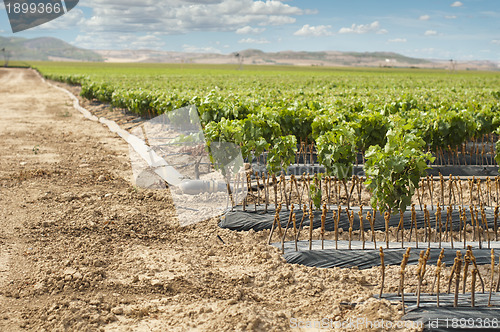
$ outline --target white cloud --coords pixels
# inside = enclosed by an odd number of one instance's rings
[[[271,42],[264,38],[259,39],[247,38],[246,39],[242,39],[238,41],[238,43],[255,44],[268,44]]]
[[[117,0],[81,0],[81,6],[89,7],[93,9],[92,17],[87,20],[87,28],[93,31],[100,31],[104,33],[111,31],[136,32],[160,31],[166,34],[179,34],[194,31],[234,31],[246,26],[257,25],[261,26],[289,24],[296,21],[295,16],[304,15],[304,10],[284,3],[283,1],[225,0],[195,1],[167,0],[162,1],[152,0],[145,0],[140,2]]]
[[[183,47],[183,51],[189,53],[218,53],[216,54],[222,53],[219,49],[212,47],[200,47],[193,45],[185,44],[181,47]]]
[[[463,6],[463,3],[459,1],[455,1],[455,2],[451,4],[451,7],[459,7]]]
[[[424,35],[427,36],[434,36],[438,34],[438,32],[434,30],[429,30],[425,31]]]
[[[500,40],[496,39],[498,40],[493,40],[492,39],[491,44],[500,45]]]
[[[407,39],[405,38],[397,38],[393,39],[389,39],[388,42],[391,43],[406,43],[407,41]]]
[[[54,20],[48,22],[39,26],[34,29],[49,30],[66,30],[71,29],[73,30],[81,25],[85,24],[85,20],[83,11],[77,8],[75,8],[70,11],[62,16]]]
[[[295,17],[306,14],[306,10],[288,4],[283,0],[269,0],[263,1],[247,0],[144,0],[140,2],[128,0],[80,0],[80,6],[91,8],[92,12],[91,17],[86,17],[80,26],[81,36],[74,42],[83,47],[83,43],[79,44],[85,37],[93,38],[95,44],[102,45],[108,43],[107,49],[116,48],[116,36],[126,35],[132,38],[137,36],[149,34],[153,31],[161,35],[184,34],[199,31],[234,32],[238,31],[242,32],[252,26],[253,34],[269,26],[285,25],[297,22]],[[152,48],[157,47],[154,42]],[[98,48],[93,44],[91,48]]]
[[[246,26],[236,30],[236,33],[239,34],[258,34],[263,32],[267,29],[263,28],[253,28],[250,26]]]
[[[323,36],[329,36],[334,34],[330,31],[331,27],[330,25],[311,26],[307,24],[300,29],[294,33],[294,35],[299,36],[312,36],[316,37]]]
[[[458,17],[455,15],[446,15],[445,18],[448,19],[455,19]]]
[[[362,24],[358,25],[354,24],[353,23],[351,27],[344,27],[339,30],[339,33],[342,34],[350,33],[363,34],[367,33],[374,32],[378,34],[384,34],[388,32],[387,30],[383,29],[380,28],[380,24],[377,20],[373,22],[365,25]]]
[[[418,18],[420,19],[418,20],[427,21],[431,18],[430,17],[429,15],[423,15]]]

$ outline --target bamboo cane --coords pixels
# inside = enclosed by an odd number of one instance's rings
[[[490,243],[490,236],[488,223],[485,210],[483,206],[481,206],[481,216],[482,222],[485,228],[486,235],[488,244],[488,249],[490,249],[491,248]]]
[[[310,205],[309,210],[310,225],[309,226],[309,250],[312,250],[312,240],[313,230],[314,216],[312,208],[312,205]]]
[[[482,204],[483,200],[484,201],[481,188],[482,183],[479,178],[478,180],[477,178],[477,189],[478,201],[479,199],[478,205]]]
[[[424,223],[426,223],[427,227],[427,238],[428,248],[430,248],[431,236],[432,231],[430,221],[430,215],[426,205],[424,203]]]
[[[452,249],[454,249],[453,232],[453,220],[452,207],[450,206],[448,206],[447,210],[447,217],[449,221],[450,233],[450,244]]]
[[[440,282],[442,266],[442,262],[441,255],[437,263],[436,273],[437,285],[436,296],[437,294],[437,307],[439,307],[440,289]],[[444,247],[442,250],[442,254],[444,251]],[[434,290],[434,287],[433,288]]]
[[[473,205],[469,206],[470,213],[471,217],[471,224],[473,231],[473,241],[477,240],[476,239],[476,227],[475,223],[474,210],[472,206]]]
[[[459,284],[460,281],[461,267],[462,262],[461,255],[460,251],[457,251],[457,258],[458,258],[455,276],[455,292],[454,303],[454,307],[457,307],[458,305]]]
[[[439,248],[441,248],[441,208],[439,203],[438,202],[435,216],[436,214],[436,231],[435,242],[437,242],[439,241]],[[439,236],[439,239],[438,238]]]
[[[491,272],[490,285],[490,289],[488,303],[488,307],[492,307],[491,302],[493,290],[494,281],[495,269],[495,256],[494,249],[491,249]]]
[[[498,273],[498,277],[496,287],[496,292],[499,292],[500,290],[500,257],[499,255],[499,260]]]
[[[478,211],[476,205],[474,208],[475,218],[475,222],[477,227],[477,231],[478,239],[479,249],[482,249],[482,244],[481,231],[480,224],[478,216]]]
[[[427,183],[430,197],[431,205],[431,210],[435,209],[434,208],[433,201],[433,189],[432,191],[433,183],[432,183],[432,188],[431,186],[431,180],[429,175],[427,175]],[[434,181],[432,179],[432,182]]]
[[[325,227],[325,223],[326,215],[327,211],[326,204],[324,204],[321,218],[321,240],[322,250],[324,250],[324,243]]]
[[[444,200],[444,179],[443,175],[439,172],[440,185],[441,191],[440,189],[441,199],[441,205],[443,206],[445,205]]]
[[[451,174],[450,173],[448,181],[449,193],[449,202],[448,206],[451,206],[452,204],[452,196],[455,197],[455,196],[453,188],[453,183],[454,181]]]
[[[380,253],[379,253],[381,261],[381,276],[382,274],[381,281],[381,285],[379,298],[382,298],[384,286],[385,278],[385,269],[384,254],[383,249],[384,248],[380,247]]]
[[[468,205],[472,206],[473,204],[473,194],[472,196],[474,181],[474,176],[473,179],[468,179],[469,191],[470,198],[469,196],[470,204]]]
[[[295,250],[298,251],[298,247],[297,232],[296,215],[297,214],[293,213],[292,218],[293,225],[294,231],[294,236]]]
[[[286,236],[288,229],[290,226],[292,222],[293,216],[294,205],[292,203],[290,211],[289,216],[285,230],[281,239],[282,254],[283,252],[284,254],[284,244]]]
[[[424,251],[422,250],[419,255],[417,270],[417,282],[418,280],[417,286],[417,290],[416,294],[417,298],[417,308],[421,307],[420,306],[420,301],[421,281],[421,277],[423,261]]]
[[[335,249],[338,249],[338,246],[337,246],[339,238],[339,230],[340,216],[342,212],[342,208],[339,204],[338,208],[337,219],[335,219]]]
[[[389,212],[385,212],[384,214],[385,224],[385,237],[386,247],[388,250],[389,246],[389,224],[390,214]]]
[[[307,211],[307,207],[304,203],[302,210],[302,216],[301,221],[299,225],[296,237],[296,240],[297,242],[300,236],[300,233],[303,227],[303,222],[304,222]]]
[[[419,187],[423,185],[421,185],[420,186],[416,188],[417,196],[420,208],[421,212],[422,210],[422,201],[420,193],[420,191]],[[421,182],[421,184],[423,183],[423,179]]]
[[[376,240],[374,232],[374,220],[373,220],[370,212],[368,210],[367,215],[367,220],[369,221],[371,229],[371,233],[372,241],[374,243],[374,247],[376,250]]]
[[[499,212],[499,207],[497,204],[494,210],[494,225],[495,241],[498,241],[498,228],[497,223]]]
[[[483,295],[485,292],[485,284],[477,265],[476,259],[471,249],[471,260],[474,266],[478,271],[479,281],[480,279],[482,290]]]

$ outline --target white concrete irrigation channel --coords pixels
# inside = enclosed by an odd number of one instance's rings
[[[168,165],[166,161],[155,153],[144,141],[124,130],[114,121],[109,120],[103,117],[97,117],[81,106],[77,97],[67,90],[57,86],[47,81],[38,71],[31,69],[38,75],[43,82],[50,86],[67,94],[73,100],[73,107],[79,111],[86,118],[92,121],[100,122],[108,127],[110,131],[117,134],[133,148],[146,162],[154,171],[159,176],[168,183],[177,187],[183,180],[183,176],[174,168]]]

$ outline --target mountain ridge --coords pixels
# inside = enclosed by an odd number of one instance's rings
[[[29,39],[18,37],[4,37],[0,36],[0,50],[5,49],[4,56],[7,55],[11,61],[25,61],[29,60],[34,61],[92,61],[102,62],[104,59],[98,54],[96,52],[76,47],[59,39],[51,37],[41,37]]]

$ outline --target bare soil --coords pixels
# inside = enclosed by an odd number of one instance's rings
[[[398,320],[402,315],[402,305],[372,298],[379,291],[380,269],[322,269],[286,264],[278,249],[265,244],[269,232],[235,232],[219,229],[216,218],[181,229],[175,220],[175,210],[167,191],[146,191],[133,187],[127,144],[100,124],[87,120],[73,108],[68,96],[44,83],[34,71],[20,69],[0,69],[0,161],[0,331],[187,331],[289,331],[291,318],[306,321],[328,318],[341,321],[356,318]],[[399,281],[399,267],[391,267],[386,270],[385,292],[395,292]],[[415,267],[408,267],[406,290],[416,291]],[[433,271],[428,272],[424,286],[432,283]]]

